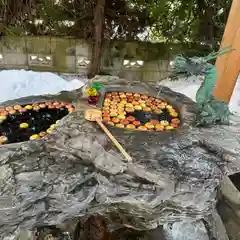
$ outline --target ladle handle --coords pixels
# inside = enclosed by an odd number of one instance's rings
[[[120,151],[124,156],[128,162],[132,162],[132,158],[131,157],[125,150],[122,146],[117,140],[105,126],[102,122],[101,120],[96,120],[96,121],[102,129],[107,135]]]

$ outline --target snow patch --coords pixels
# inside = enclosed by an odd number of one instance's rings
[[[4,70],[0,72],[0,102],[2,102],[19,98],[33,95],[56,94],[62,91],[69,91],[80,88],[84,85],[84,79],[75,79],[71,81],[67,81],[62,78],[54,73],[46,72],[38,72],[22,70]]]
[[[189,77],[188,79],[184,78],[180,78],[179,80],[175,81],[171,81],[168,79],[161,81],[161,85],[168,87],[174,91],[181,93],[192,99],[194,101],[195,101],[196,93],[199,88],[201,84],[201,81],[196,77]]]
[[[191,77],[187,79],[186,78],[182,78],[176,81],[165,80],[161,81],[160,85],[166,86],[173,90],[174,91],[181,93],[187,96],[193,100],[194,102],[195,100],[196,93],[199,88],[201,84],[201,81],[196,77]],[[240,116],[240,74],[239,76],[229,104],[230,111],[235,114]]]

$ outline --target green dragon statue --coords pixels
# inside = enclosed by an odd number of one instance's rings
[[[173,63],[173,76],[176,80],[176,77],[183,76],[188,77],[192,75],[199,76],[199,75],[205,77],[201,85],[196,94],[196,102],[198,111],[196,117],[196,123],[203,126],[215,124],[229,124],[229,117],[231,114],[229,110],[227,102],[216,100],[213,94],[213,90],[216,85],[216,80],[218,76],[216,72],[216,67],[208,62],[217,58],[215,57],[221,56],[234,50],[229,47],[221,48],[218,52],[214,52],[205,57],[200,57],[186,58],[182,56],[177,56]]]

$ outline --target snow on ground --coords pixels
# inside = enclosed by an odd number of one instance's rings
[[[165,80],[160,82],[160,84],[166,86],[170,88],[174,91],[179,92],[187,96],[193,100],[195,101],[195,99],[196,93],[201,84],[201,82],[195,77],[191,77],[187,79],[182,78],[177,81],[175,81]]]
[[[189,79],[185,80],[186,79],[181,79],[177,81],[173,81],[167,80],[162,81],[161,84],[162,85],[166,86],[177,92],[184,94],[190,98],[195,101],[195,99],[196,93],[201,84],[200,80],[199,80],[195,77],[190,77]],[[238,80],[231,98],[231,100],[229,104],[230,111],[235,114],[240,116],[240,76],[239,74]]]
[[[240,117],[240,76],[239,74],[238,80],[235,86],[235,88],[232,95],[229,105],[230,110],[237,115],[239,115]]]
[[[65,80],[59,76],[53,73],[45,72],[38,72],[22,70],[4,70],[0,72],[0,102],[2,102],[32,95],[55,94],[60,92],[64,90],[68,91],[80,88],[84,83],[84,79],[74,79],[70,81]]]

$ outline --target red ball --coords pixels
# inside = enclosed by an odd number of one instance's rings
[[[98,102],[98,96],[91,96],[93,97],[88,97],[88,103],[92,105],[96,105]]]

